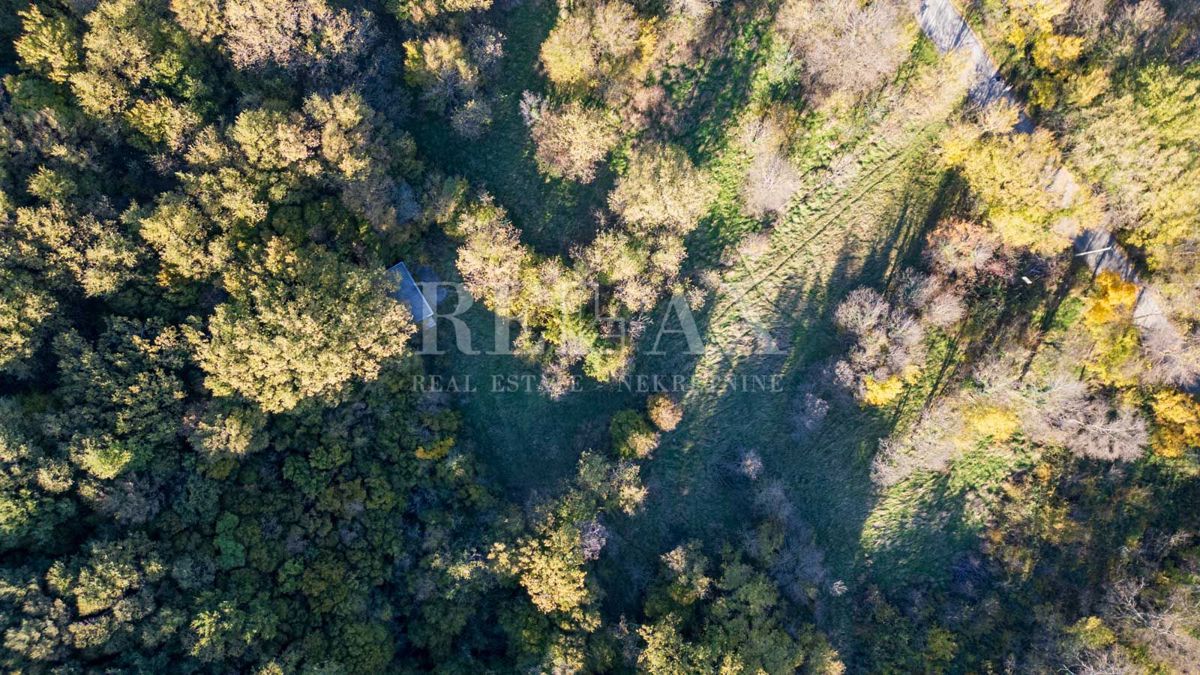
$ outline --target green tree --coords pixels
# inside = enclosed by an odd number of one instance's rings
[[[55,453],[45,451],[31,427],[29,414],[20,400],[0,399],[0,551],[32,550],[37,551],[61,547],[71,519],[77,517],[77,507],[70,493],[74,481],[70,465]]]
[[[197,358],[207,374],[205,382],[218,396],[240,395],[270,412],[289,410],[307,398],[337,398],[352,379],[371,380],[377,377],[383,361],[403,355],[407,339],[415,330],[408,310],[394,298],[382,271],[369,271],[353,266],[319,246],[298,247],[276,237],[245,266],[235,266],[225,274],[225,284],[231,299],[217,307],[208,322],[207,336],[198,339]]]
[[[595,178],[596,166],[618,142],[619,134],[616,126],[605,111],[586,107],[577,101],[571,101],[561,105],[552,105],[527,92],[522,99],[522,112],[536,147],[535,157],[540,171],[550,176],[589,183]]]
[[[170,450],[176,447],[185,392],[180,373],[186,362],[186,348],[179,330],[157,322],[112,318],[94,346],[75,331],[62,333],[54,340],[54,350],[59,361],[60,383],[56,392],[64,404],[64,411],[53,415],[52,428],[68,447],[72,460],[86,472],[99,479],[108,479],[145,467],[155,460],[169,460]]]
[[[36,3],[18,13],[22,20],[23,35],[13,44],[24,68],[37,72],[53,82],[64,84],[72,74],[80,69],[82,61],[78,26],[70,16],[52,7],[44,8]]]
[[[618,180],[608,199],[609,207],[620,216],[633,232],[643,235],[661,230],[677,235],[686,234],[693,229],[715,196],[715,184],[702,172],[697,170],[681,149],[670,145],[652,143],[638,148],[629,159],[629,168]]]
[[[263,641],[271,640],[276,634],[279,618],[272,612],[266,597],[260,596],[244,601],[240,599],[224,599],[213,592],[201,598],[200,605],[202,609],[196,613],[188,625],[189,652],[203,662],[228,662],[240,656]]]
[[[645,74],[645,60],[653,49],[653,33],[644,27],[630,4],[617,0],[604,0],[599,2],[574,5],[561,12],[555,26],[541,46],[541,63],[548,77],[559,89],[569,93],[599,92],[611,96],[623,84],[641,79]]]
[[[178,152],[202,122],[211,91],[213,75],[187,34],[172,19],[164,3],[148,0],[103,0],[86,16],[87,29],[83,36],[84,69],[69,78],[72,90],[84,111],[102,119],[121,119],[136,133],[131,140],[147,149],[165,147]]]
[[[770,578],[731,552],[727,552],[720,578],[713,584],[703,575],[706,562],[694,546],[664,556],[663,584],[669,589],[662,595],[672,600],[658,606],[658,612],[675,607],[637,629],[644,646],[638,658],[639,667],[651,673],[679,674],[692,672],[767,673],[794,673],[804,664],[809,654],[822,655],[827,661],[823,670],[829,670],[828,649],[809,627],[790,628],[786,623],[790,615]]]
[[[172,276],[187,279],[207,279],[220,272],[231,256],[229,243],[212,221],[184,195],[177,193],[168,193],[161,198],[155,208],[138,219],[138,232],[158,253],[165,272]]]
[[[61,323],[58,316],[59,306],[54,296],[36,282],[33,276],[21,270],[11,270],[0,268],[0,372],[19,378],[29,378],[37,371],[35,357],[47,338]]]
[[[53,288],[66,289],[77,285],[87,296],[99,296],[112,294],[131,278],[138,261],[137,251],[116,223],[79,212],[55,201],[49,205],[16,209],[16,217],[7,222],[0,222],[0,228],[7,235],[0,244],[0,251],[7,265],[28,270],[39,275]]]
[[[387,0],[384,5],[388,10],[400,19],[418,24],[423,24],[445,14],[487,10],[492,4],[492,0]]]
[[[440,112],[451,102],[468,99],[474,94],[479,83],[479,71],[469,59],[461,39],[452,36],[436,35],[420,41],[409,41],[405,43],[405,82],[421,90],[423,100],[429,108]]]
[[[644,416],[635,410],[623,410],[614,414],[610,426],[610,432],[615,450],[622,457],[641,459],[645,459],[656,449],[659,442],[659,435],[651,426]]]
[[[1088,178],[1100,184],[1113,201],[1119,223],[1131,243],[1146,249],[1151,266],[1171,268],[1180,266],[1176,254],[1182,245],[1188,251],[1200,244],[1195,214],[1200,211],[1200,197],[1194,187],[1200,179],[1200,131],[1200,68],[1182,70],[1162,63],[1145,67],[1130,76],[1128,83],[1090,106],[1072,114],[1073,129],[1069,135],[1070,157]]]

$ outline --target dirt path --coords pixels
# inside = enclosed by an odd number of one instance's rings
[[[917,17],[922,30],[942,53],[961,53],[973,64],[974,78],[969,95],[974,104],[984,106],[1002,100],[1020,103],[1000,75],[996,66],[978,37],[966,22],[951,0],[923,0]],[[1138,285],[1140,291],[1133,321],[1154,344],[1169,350],[1183,348],[1185,337],[1163,312],[1161,302],[1153,287],[1141,281],[1131,260],[1110,231],[1098,227],[1082,231],[1073,242],[1075,251],[1094,272],[1111,271]],[[1059,173],[1053,189],[1067,200],[1078,191],[1078,182],[1064,167]],[[1015,130],[1021,133],[1032,133],[1033,125],[1023,112]],[[1200,393],[1200,377],[1181,384],[1184,389],[1193,393]]]

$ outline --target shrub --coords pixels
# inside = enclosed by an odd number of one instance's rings
[[[974,411],[968,415],[967,421],[968,427],[976,438],[983,439],[988,439],[996,443],[1002,443],[1012,437],[1020,429],[1020,422],[1016,414],[1009,410],[995,406],[988,406]]]
[[[611,347],[599,344],[594,348],[589,350],[584,359],[584,369],[586,374],[594,379],[604,382],[614,382],[619,380],[628,372],[632,355],[632,349],[630,345],[626,345],[619,347]]]
[[[547,76],[559,89],[585,91],[603,88],[623,78],[638,61],[644,46],[641,39],[642,27],[632,6],[619,0],[602,1],[597,3],[583,3],[577,8],[563,13],[542,45],[540,57]]]
[[[705,174],[695,168],[684,152],[676,146],[653,143],[636,149],[629,161],[629,171],[619,178],[608,198],[609,206],[640,234],[662,227],[674,233],[683,234],[692,231],[714,197],[714,185]]]
[[[1157,429],[1154,438],[1154,452],[1164,457],[1180,457],[1187,449],[1200,447],[1200,402],[1185,394],[1175,391],[1165,391],[1157,393],[1152,404]]]
[[[882,381],[877,381],[872,377],[868,376],[864,382],[865,393],[863,395],[863,402],[872,406],[884,406],[898,398],[904,389],[905,383],[899,376],[894,376]]]
[[[576,101],[556,106],[548,104],[527,91],[522,100],[521,109],[536,147],[535,158],[540,171],[550,176],[590,183],[595,177],[596,166],[619,141],[618,128],[604,111],[588,108]]]
[[[639,412],[632,410],[623,410],[614,415],[610,424],[610,432],[615,450],[622,457],[641,459],[648,457],[657,447],[659,442],[659,434],[653,430],[648,421]]]
[[[682,407],[669,395],[661,393],[651,396],[648,402],[648,414],[651,421],[662,431],[669,432],[675,429],[682,419],[683,413]]]
[[[473,95],[478,84],[479,74],[477,69],[468,59],[464,45],[458,37],[436,35],[421,41],[412,40],[405,43],[405,81],[412,86],[420,88],[423,101],[431,110],[440,111],[454,99]]]
[[[466,139],[478,139],[485,133],[492,123],[492,110],[490,105],[484,101],[472,99],[455,110],[451,117],[451,125],[455,132]]]
[[[1122,319],[1131,319],[1133,310],[1138,298],[1139,291],[1136,284],[1124,281],[1118,274],[1110,271],[1103,271],[1096,277],[1096,288],[1091,301],[1083,317],[1088,326],[1097,327],[1117,322]]]
[[[778,22],[780,31],[802,57],[812,95],[821,100],[839,92],[852,97],[866,93],[884,84],[897,70],[909,53],[916,35],[908,26],[909,20],[904,2],[897,0],[877,0],[868,3],[848,2],[841,0],[788,0],[779,11]]]

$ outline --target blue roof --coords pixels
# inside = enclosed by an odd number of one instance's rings
[[[435,312],[427,300],[404,263],[399,262],[387,271],[396,284],[396,290],[392,293],[393,297],[407,304],[416,322],[427,326],[433,324]]]

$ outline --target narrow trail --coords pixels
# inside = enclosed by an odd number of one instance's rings
[[[916,18],[923,31],[942,53],[963,53],[974,68],[974,79],[968,94],[974,103],[982,107],[1001,100],[1020,105],[1010,86],[1004,81],[981,41],[962,16],[951,0],[923,0]],[[1134,311],[1134,322],[1147,336],[1153,336],[1156,344],[1181,349],[1186,343],[1185,336],[1163,311],[1161,302],[1153,286],[1139,278],[1134,264],[1110,230],[1099,226],[1083,230],[1074,240],[1074,251],[1095,274],[1105,271],[1117,273],[1121,278],[1138,286],[1139,294]],[[1057,174],[1054,186],[1048,188],[1062,196],[1066,207],[1080,187],[1077,180],[1064,166]],[[1019,133],[1031,133],[1035,127],[1023,111],[1014,130]],[[1179,384],[1183,389],[1195,394],[1200,392],[1200,376]]]

